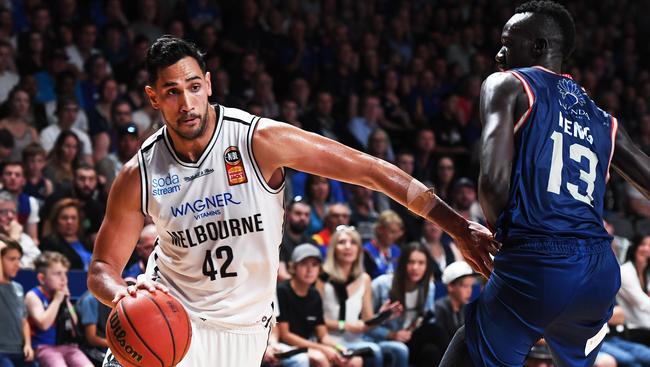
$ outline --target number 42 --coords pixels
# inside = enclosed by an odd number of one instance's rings
[[[220,246],[215,250],[215,254],[217,259],[223,259],[225,254],[225,260],[218,271],[216,270],[214,262],[212,256],[211,250],[206,250],[206,255],[203,264],[202,268],[203,274],[209,277],[212,281],[216,280],[218,274],[222,278],[234,277],[237,276],[237,272],[229,272],[227,268],[228,268],[231,263],[233,259],[233,252],[231,246]]]

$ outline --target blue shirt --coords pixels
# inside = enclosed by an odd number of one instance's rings
[[[373,245],[373,241],[369,241],[364,244],[364,248],[367,254],[371,255],[373,261],[377,268],[375,269],[365,269],[373,279],[384,274],[392,274],[397,267],[397,264],[400,253],[400,249],[398,245],[394,244],[390,245],[388,255],[384,254],[379,248]]]
[[[617,126],[617,120],[596,106],[582,88],[568,76],[560,75],[539,67],[531,67],[509,71],[520,80],[528,96],[530,108],[515,125],[514,155],[508,207],[501,213],[497,223],[497,239],[506,243],[527,241],[574,239],[612,240],[604,228],[602,218],[605,189]]]

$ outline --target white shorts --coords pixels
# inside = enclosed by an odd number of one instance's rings
[[[267,346],[270,328],[259,327],[243,330],[220,329],[201,321],[192,320],[192,338],[189,350],[177,367],[259,367]],[[103,367],[122,367],[115,359],[109,349],[104,360]]]

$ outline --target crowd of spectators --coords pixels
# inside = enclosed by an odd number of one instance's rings
[[[133,157],[142,141],[164,124],[143,91],[149,77],[144,62],[149,45],[164,33],[194,41],[203,52],[212,80],[212,102],[282,121],[341,142],[390,162],[429,185],[467,219],[483,221],[476,190],[477,144],[481,131],[478,110],[481,81],[495,70],[493,58],[500,46],[501,29],[518,2],[507,0],[134,0],[0,0],[0,233],[5,240],[0,295],[12,305],[2,316],[16,321],[12,345],[0,340],[0,365],[10,359],[16,364],[27,345],[39,357],[37,343],[57,343],[50,333],[56,310],[72,308],[64,281],[46,281],[68,270],[87,270],[112,183],[124,163]],[[445,283],[445,269],[459,265],[460,255],[446,233],[413,215],[385,195],[325,178],[287,171],[287,215],[279,275],[283,292],[299,298],[321,296],[322,328],[304,327],[297,333],[281,325],[273,350],[286,348],[285,342],[324,336],[328,344],[309,354],[310,364],[359,364],[359,358],[334,359],[331,348],[369,347],[364,363],[402,363],[405,349],[388,341],[403,343],[411,363],[438,359],[452,330],[418,327],[436,324],[435,319],[458,328],[460,309],[468,299],[464,276]],[[618,118],[644,152],[650,153],[650,69],[650,3],[630,0],[567,1],[577,27],[576,51],[564,68],[604,110]],[[623,284],[600,365],[634,366],[649,362],[648,352],[638,348],[632,353],[624,340],[648,344],[650,325],[650,277],[647,266],[650,255],[650,203],[613,171],[606,197],[607,228],[614,237],[613,248],[622,265]],[[81,335],[91,335],[81,349],[96,363],[92,350],[105,348],[97,302],[87,293],[79,303],[81,329],[95,325]],[[34,269],[40,286],[27,300],[29,314],[19,312],[25,292],[12,280],[16,258],[21,269]],[[156,239],[153,227],[147,226],[124,276],[140,274]],[[39,358],[42,366],[83,365],[91,363],[71,352],[64,363],[45,349]],[[316,260],[300,268],[293,262],[293,249],[311,242],[321,255],[299,258]],[[362,321],[389,306],[398,318],[374,328],[362,325]],[[33,329],[47,334],[44,339],[27,340],[16,350],[26,319]],[[429,280],[449,292],[449,298],[434,305]],[[413,262],[424,261],[426,270],[418,280],[407,269]],[[342,295],[364,299],[340,314]],[[314,268],[331,276],[317,281],[309,277]],[[352,245],[339,245],[341,233],[347,233]],[[361,270],[347,269],[347,261],[358,262]],[[386,305],[386,300],[401,301],[399,307]],[[413,288],[427,291],[416,298]],[[319,292],[306,291],[315,282]]]

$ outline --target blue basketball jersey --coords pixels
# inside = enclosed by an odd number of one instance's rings
[[[617,127],[617,120],[596,106],[579,85],[568,76],[558,74],[540,67],[533,67],[510,70],[512,74],[520,80],[529,99],[529,108],[515,125],[515,142],[509,203],[497,222],[497,239],[506,243],[545,239],[553,240],[574,238],[607,240],[611,238],[604,228],[602,216],[605,191]]]

